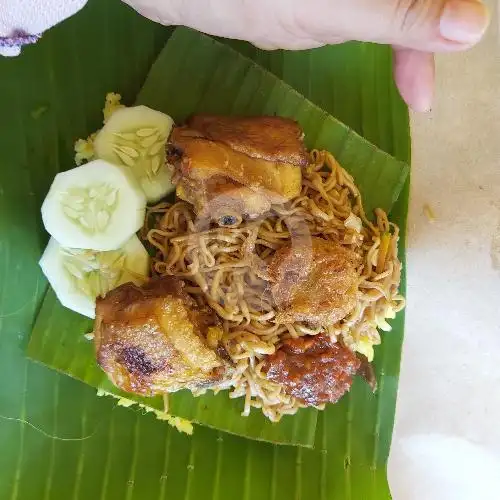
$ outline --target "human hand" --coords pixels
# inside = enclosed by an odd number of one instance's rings
[[[367,41],[392,45],[394,52],[394,78],[404,100],[416,111],[427,111],[431,105],[434,82],[434,53],[466,50],[479,41],[487,28],[489,18],[486,7],[478,0],[312,0],[308,2],[300,0],[214,0],[201,2],[193,0],[124,0],[141,14],[157,22],[168,25],[184,25],[209,34],[230,38],[248,40],[259,48],[270,49],[281,48],[295,50],[306,49],[353,40]]]

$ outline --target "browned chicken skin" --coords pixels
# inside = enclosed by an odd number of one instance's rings
[[[177,193],[179,197],[193,204],[197,212],[217,218],[228,212],[254,217],[266,212],[272,204],[280,204],[298,195],[301,189],[301,167],[307,164],[308,156],[302,141],[302,131],[295,121],[278,117],[236,117],[194,116],[185,127],[175,128],[169,140],[176,153],[168,158],[176,167],[178,182]]]
[[[159,393],[172,392],[185,388],[193,390],[212,386],[229,374],[231,367],[223,358],[223,348],[215,346],[210,347],[206,335],[220,332],[216,316],[211,310],[199,308],[195,301],[183,290],[183,283],[173,276],[150,281],[141,288],[131,283],[124,284],[108,293],[105,297],[97,299],[94,335],[97,360],[114,384],[125,391],[151,396]]]
[[[269,211],[271,207],[271,202],[268,197],[263,195],[262,192],[256,191],[220,176],[215,176],[202,183],[197,183],[183,179],[177,185],[176,193],[179,198],[192,204],[197,214],[201,216],[206,216],[216,220],[226,215],[245,216],[252,218]]]
[[[356,268],[359,263],[359,256],[349,249],[329,240],[314,237],[309,240],[294,242],[276,251],[268,269],[269,276],[273,284],[271,290],[278,309],[276,320],[281,323],[290,323],[296,321],[302,321],[317,325],[327,325],[337,323],[355,308],[358,277]]]
[[[282,385],[285,392],[297,398],[309,406],[317,406],[324,403],[336,403],[350,387],[354,376],[360,365],[359,359],[348,349],[337,343],[332,343],[326,334],[315,335],[286,340],[278,350],[264,361],[263,370],[268,379]]]
[[[195,115],[186,123],[189,127],[200,132],[202,136],[214,141],[222,142],[233,149],[253,158],[259,158],[274,162],[287,163],[300,166],[306,166],[308,162],[308,156],[302,141],[303,132],[294,120],[275,116],[243,117]]]

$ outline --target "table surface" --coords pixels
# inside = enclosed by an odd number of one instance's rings
[[[389,477],[394,500],[500,500],[500,174],[500,70],[497,8],[493,0],[486,0],[492,11],[492,25],[483,43],[467,53],[438,57],[436,98],[432,111],[425,115],[413,115],[411,120],[413,149],[408,251],[408,300],[406,330],[397,408],[396,425],[389,466]]]

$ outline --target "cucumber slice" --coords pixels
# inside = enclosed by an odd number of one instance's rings
[[[146,201],[144,194],[133,178],[117,166],[102,160],[95,160],[84,165],[56,175],[51,187],[42,205],[42,217],[46,230],[64,247],[89,249],[105,251],[120,248],[144,223]]]
[[[129,169],[145,193],[148,202],[154,203],[175,189],[171,181],[171,172],[166,163],[165,145],[173,126],[173,120],[167,115],[144,106],[137,106],[118,109],[112,114],[96,137],[94,143],[95,152],[98,157]]]
[[[149,254],[135,234],[124,246],[117,250],[103,252],[62,247],[55,239],[51,238],[39,263],[45,275],[63,306],[91,318],[95,318],[95,302],[97,296],[102,296],[112,289],[126,282],[143,283],[143,277],[147,277],[149,269]]]

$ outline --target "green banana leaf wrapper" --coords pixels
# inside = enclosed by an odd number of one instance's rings
[[[113,400],[95,397],[96,390],[25,360],[22,352],[46,285],[35,264],[47,239],[40,226],[39,206],[56,171],[72,168],[72,142],[99,127],[100,104],[106,91],[120,91],[130,104],[155,55],[171,33],[139,18],[112,1],[92,2],[87,11],[56,30],[21,60],[0,65],[6,77],[0,98],[16,117],[15,124],[4,122],[2,132],[0,217],[6,241],[0,248],[1,276],[2,380],[6,381],[0,400],[0,436],[6,444],[1,466],[0,494],[17,498],[67,498],[70,494],[82,498],[234,498],[271,498],[307,495],[316,498],[389,498],[385,470],[392,429],[403,321],[400,314],[375,355],[380,390],[376,396],[359,380],[348,396],[324,412],[301,412],[275,427],[256,413],[254,420],[240,417],[238,403],[220,395],[201,403],[187,394],[173,402],[171,412],[213,428],[196,426],[193,437],[183,435],[138,407],[134,410],[117,409]],[[306,131],[307,145],[328,148],[357,179],[368,207],[391,208],[403,186],[408,166],[385,155],[246,58],[207,37],[183,29],[176,31],[154,65],[137,101],[169,113],[179,120],[194,111],[247,114],[276,113],[297,118]],[[263,54],[244,44],[234,43],[233,47],[254,58],[390,152],[409,158],[407,115],[394,90],[389,73],[390,59],[383,48],[356,44],[308,52]],[[91,385],[113,391],[92,359],[92,345],[82,337],[91,327],[90,322],[62,308],[49,290],[43,304],[29,348],[30,356]],[[106,51],[93,53],[79,38],[96,19],[122,20],[116,33],[109,33],[110,24],[102,23],[108,44]],[[407,198],[406,187],[391,217],[404,227]],[[285,447],[243,439],[216,429],[268,441],[314,447]],[[133,52],[127,34],[133,31],[144,50]],[[46,67],[33,93],[32,71]],[[67,73],[67,55],[73,67],[89,65],[77,74]],[[161,401],[139,401],[160,410]],[[128,65],[117,55],[127,47]]]
[[[333,152],[341,163],[353,174],[362,194],[368,214],[376,207],[390,210],[402,187],[408,171],[408,167],[375,147],[306,99],[282,81],[238,52],[219,42],[190,30],[178,28],[154,64],[136,102],[170,114],[180,124],[193,112],[218,114],[277,115],[291,117],[299,121],[305,133],[306,143],[310,148],[327,149]],[[188,420],[249,438],[285,444],[313,446],[318,411],[312,408],[302,410],[296,415],[283,418],[279,423],[271,423],[258,411],[252,411],[248,418],[242,418],[243,400],[228,399],[227,392],[194,398],[188,390],[169,395],[169,413]],[[49,291],[36,323],[28,349],[29,356],[51,367],[118,396],[125,396],[109,383],[106,376],[96,363],[92,342],[85,341],[84,334],[92,329],[87,319],[62,307],[53,294]],[[131,395],[126,397],[154,409],[162,409],[162,397],[146,399]]]

